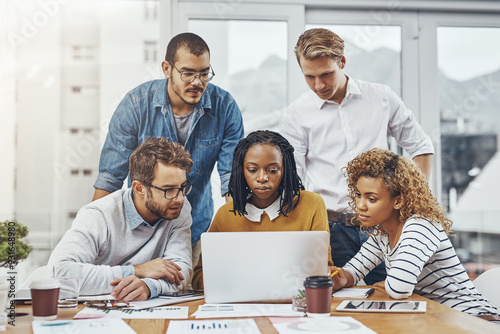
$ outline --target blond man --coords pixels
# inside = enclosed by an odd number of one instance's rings
[[[285,109],[280,120],[280,131],[294,147],[298,173],[305,182],[307,190],[316,192],[322,196],[327,208],[330,227],[332,259],[336,266],[344,266],[358,251],[367,238],[361,231],[348,202],[346,182],[342,170],[347,163],[359,154],[375,147],[388,149],[388,134],[392,135],[400,145],[429,178],[434,150],[430,137],[426,135],[413,114],[388,86],[350,78],[343,72],[346,62],[344,54],[344,40],[328,29],[318,28],[305,31],[299,38],[295,50],[297,60],[310,89]],[[365,277],[365,283],[370,284],[385,280],[385,269],[382,264]]]

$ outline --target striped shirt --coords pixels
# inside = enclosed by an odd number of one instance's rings
[[[391,298],[400,299],[409,297],[413,292],[424,297],[456,309],[476,316],[481,315],[495,315],[499,314],[497,309],[475,289],[459,259],[449,239],[440,224],[434,224],[425,219],[410,217],[404,226],[402,234],[395,247],[391,251],[387,235],[371,236],[363,245],[359,252],[343,268],[353,276],[355,284],[366,276],[375,266],[384,261],[387,269],[387,276],[384,287]]]

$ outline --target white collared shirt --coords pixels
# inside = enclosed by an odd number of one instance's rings
[[[322,100],[311,90],[303,94],[284,110],[280,118],[280,132],[295,148],[295,156],[298,172],[308,190],[318,193],[323,197],[328,210],[347,212],[353,211],[348,207],[347,186],[342,170],[348,162],[361,153],[376,147],[384,149],[388,148],[388,134],[392,135],[400,146],[413,158],[418,155],[435,153],[430,137],[426,135],[412,112],[406,108],[403,102],[388,86],[349,78],[345,97],[340,104],[329,100]]]
[[[261,217],[264,213],[268,215],[271,221],[275,219],[279,216],[280,202],[281,197],[279,196],[271,205],[266,208],[262,209],[257,208],[257,207],[250,203],[247,203],[245,208],[247,212],[245,216],[247,219],[253,222],[261,222]]]

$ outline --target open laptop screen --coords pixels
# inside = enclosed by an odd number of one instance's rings
[[[327,275],[329,236],[328,231],[287,231],[285,232],[215,232],[202,234],[201,239],[205,301],[209,303],[284,300],[291,299],[293,295],[297,293],[297,283],[308,276]]]

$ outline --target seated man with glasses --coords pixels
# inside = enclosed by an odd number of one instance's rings
[[[72,225],[51,254],[48,265],[54,268],[55,277],[80,277],[80,295],[110,294],[116,299],[124,301],[139,301],[184,289],[190,281],[191,269],[191,207],[185,196],[189,194],[193,186],[186,178],[193,165],[190,155],[181,144],[170,142],[165,138],[149,138],[131,154],[129,161],[129,173],[132,184],[131,188],[117,191],[110,195],[86,205],[80,209]]]
[[[165,60],[161,64],[165,79],[149,81],[140,85],[129,92],[123,99],[117,108],[110,122],[107,137],[102,149],[99,166],[99,174],[95,183],[94,200],[120,189],[127,175],[128,158],[134,149],[147,138],[156,137],[167,137],[169,141],[181,143],[191,155],[194,163],[193,170],[187,177],[194,185],[192,191],[187,197],[192,207],[192,217],[191,240],[193,247],[193,263],[197,263],[200,251],[199,242],[201,234],[207,230],[211,222],[214,211],[210,178],[216,162],[221,184],[221,197],[227,194],[235,146],[244,135],[243,123],[241,112],[232,96],[221,88],[209,83],[215,75],[210,62],[210,50],[202,38],[192,33],[182,33],[172,38],[167,47]]]

